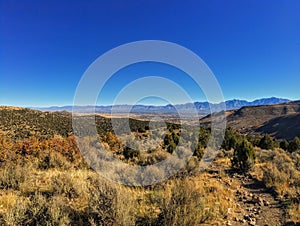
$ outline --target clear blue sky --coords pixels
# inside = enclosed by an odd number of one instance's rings
[[[100,0],[76,1],[57,0],[31,1],[0,0],[0,105],[33,106],[66,105],[72,104],[74,92],[81,77],[89,65],[103,53],[119,45],[129,42],[148,39],[163,40],[177,43],[191,49],[204,60],[215,74],[222,88],[225,99],[237,98],[251,100],[258,98],[274,96],[300,100],[300,0],[294,0],[219,0],[170,1],[146,0],[112,0],[108,1]],[[195,101],[204,100],[202,95],[193,84],[176,70],[157,64],[146,64],[125,69],[122,76],[115,75],[105,89],[103,103],[109,104],[118,90],[134,78],[138,78],[141,73],[159,74],[163,72],[177,75],[177,82],[181,82]]]

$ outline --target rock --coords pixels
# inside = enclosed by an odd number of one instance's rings
[[[252,226],[256,225],[256,219],[254,218],[250,218],[249,222],[248,220],[249,225],[253,225]]]
[[[252,210],[254,211],[254,214],[259,215],[261,212],[261,210],[257,209]]]
[[[244,219],[239,219],[239,222],[244,224],[244,223],[248,222]]]
[[[232,199],[228,197],[227,200],[227,201],[232,202]]]
[[[244,200],[248,200],[248,198],[245,194],[242,198]]]
[[[248,221],[250,220],[250,219],[249,215],[244,215],[244,219]]]
[[[261,197],[257,196],[253,196],[252,201],[250,201],[254,204],[258,204],[260,206],[264,206],[264,201]]]
[[[232,208],[228,208],[227,210],[227,214],[231,215],[233,213]]]
[[[270,204],[267,200],[263,200],[263,202],[265,206],[269,206]]]
[[[250,213],[249,216],[251,218],[255,218],[255,217],[254,213]]]
[[[253,213],[248,214],[250,215],[246,215],[244,216],[244,220],[246,220],[249,224],[250,225],[256,225],[256,219],[253,214]]]

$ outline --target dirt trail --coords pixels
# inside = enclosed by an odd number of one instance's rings
[[[235,224],[231,225],[241,225],[250,224],[248,225],[277,226],[284,225],[284,211],[283,207],[279,201],[272,195],[271,191],[265,188],[264,184],[251,177],[251,175],[243,176],[237,174],[229,175],[232,180],[239,183],[240,187],[235,191],[236,200],[240,206],[242,211],[239,217],[235,219]]]
[[[285,215],[284,208],[281,204],[279,200],[275,198],[270,190],[266,188],[263,183],[259,181],[254,178],[249,174],[245,175],[238,174],[231,171],[223,166],[213,163],[210,168],[209,172],[218,174],[222,169],[227,176],[225,177],[220,177],[225,186],[228,186],[234,192],[235,196],[235,202],[237,206],[233,219],[228,220],[227,225],[241,226],[248,225],[271,226],[278,226],[285,225]]]

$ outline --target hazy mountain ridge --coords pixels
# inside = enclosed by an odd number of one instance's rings
[[[124,113],[128,112],[135,113],[153,113],[170,114],[180,112],[184,113],[188,113],[192,112],[196,109],[199,114],[207,114],[211,113],[211,107],[213,112],[216,112],[224,108],[224,103],[214,104],[207,102],[195,102],[191,103],[172,105],[169,104],[164,106],[142,105],[125,105],[103,106],[96,106],[95,111],[98,113],[112,113],[110,112],[119,113]],[[239,109],[246,106],[256,106],[278,104],[285,103],[291,100],[280,98],[272,97],[270,98],[264,98],[255,100],[250,102],[245,100],[239,100],[237,99],[225,101],[226,110],[234,110]],[[53,106],[51,107],[44,107],[40,108],[36,107],[31,107],[32,109],[44,111],[72,111],[73,106],[63,106],[61,107]],[[92,106],[76,106],[75,109],[76,112],[89,113],[94,112],[94,107]]]
[[[300,101],[293,101],[288,103],[253,106],[245,106],[235,110],[229,110],[226,112],[227,120],[227,126],[232,128],[242,133],[251,134],[262,134],[267,133],[279,139],[292,139],[296,136],[300,136]],[[9,107],[0,107],[0,130],[5,133],[9,133],[13,136],[22,137],[39,134],[43,136],[52,136],[55,134],[66,135],[72,133],[72,114],[69,112],[45,112],[23,108]],[[106,131],[110,131],[111,127],[109,118],[97,116],[97,124]],[[210,124],[210,114],[200,119],[200,123],[205,126]],[[137,124],[138,125],[146,126],[147,122],[131,119],[134,130]],[[267,99],[257,101],[253,104],[274,102],[274,100]],[[142,109],[146,109],[145,106],[137,105],[133,107],[135,111]],[[231,102],[227,102],[227,104],[237,106],[238,101],[235,100]],[[122,109],[128,108],[128,105],[122,105]],[[175,108],[170,105],[165,107],[169,109]],[[148,106],[151,110],[154,106]],[[217,117],[219,113],[213,113]],[[112,108],[106,107],[107,110]],[[122,125],[121,121],[119,124]],[[184,105],[179,107],[184,107]]]

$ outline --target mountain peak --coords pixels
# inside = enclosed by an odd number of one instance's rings
[[[162,106],[146,105],[128,105],[106,106],[95,106],[97,107],[89,106],[76,106],[76,111],[84,113],[93,113],[95,108],[97,113],[111,113],[112,106],[115,113],[122,113],[130,111],[132,113],[162,113],[160,114],[169,113],[177,113],[177,111],[185,112],[187,113],[192,112],[195,107],[199,114],[207,114],[211,113],[211,109],[222,109],[225,103],[226,110],[233,110],[241,108],[247,106],[254,106],[269,105],[285,103],[291,100],[280,98],[272,97],[270,98],[264,98],[255,100],[251,102],[244,100],[235,99],[226,101],[222,103],[215,104],[207,102],[196,102],[192,103],[178,104],[174,105],[170,104]],[[62,107],[34,108],[35,109],[45,111],[72,111],[73,107],[71,106],[64,106]]]

